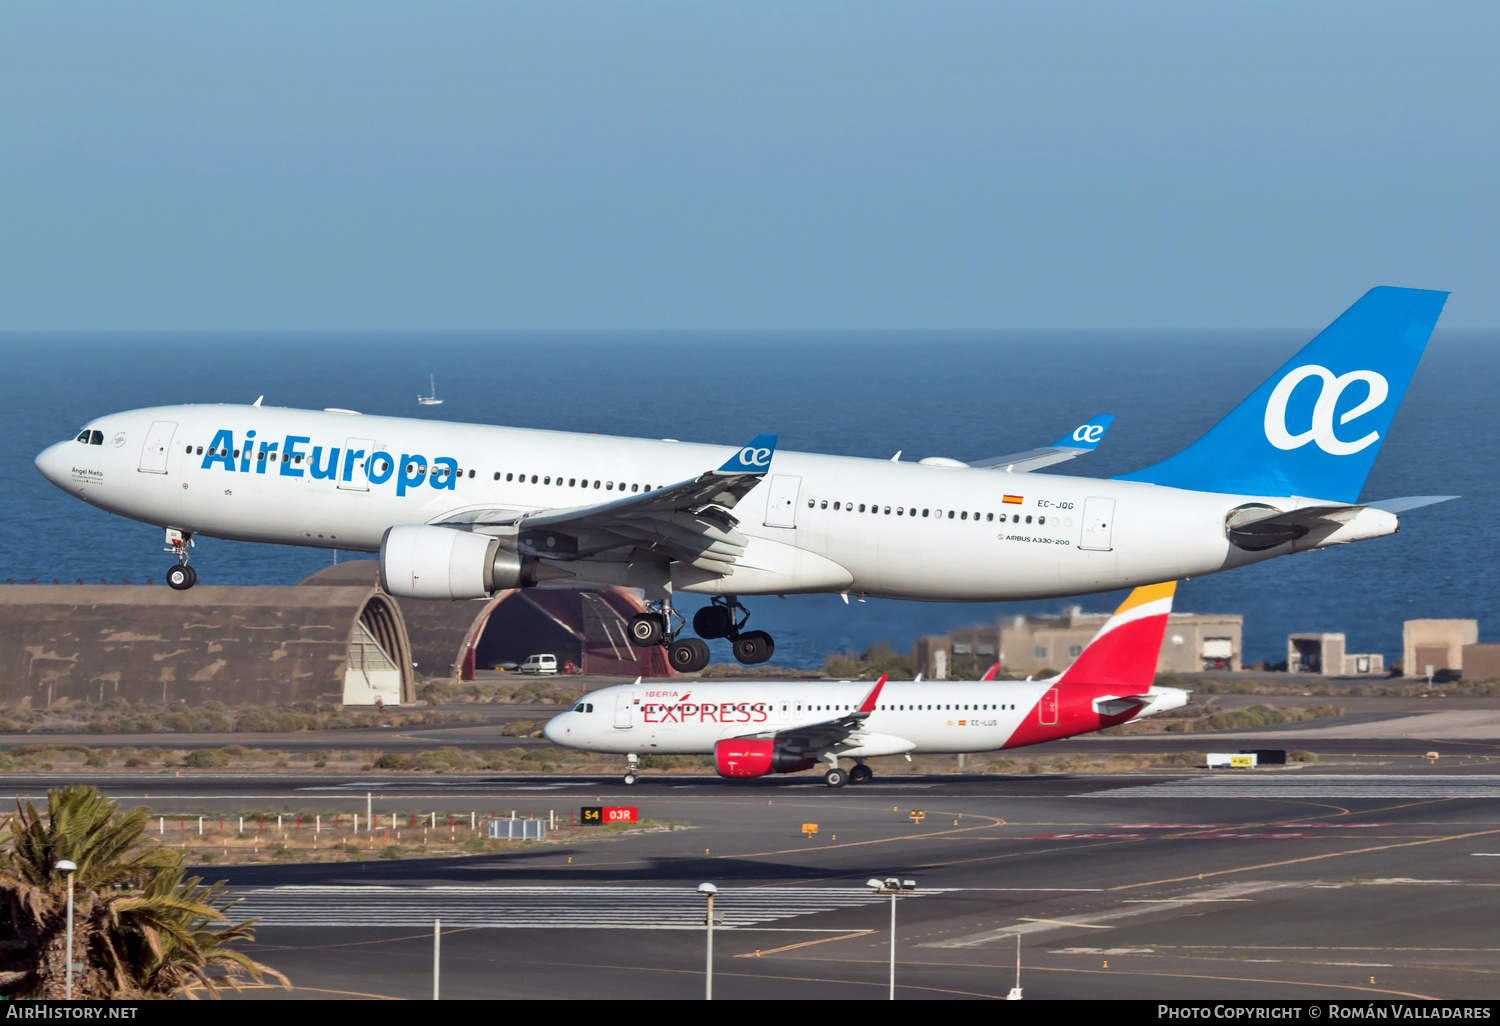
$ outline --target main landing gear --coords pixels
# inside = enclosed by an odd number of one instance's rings
[[[827,761],[831,764],[824,776],[825,784],[832,788],[839,788],[849,784],[867,784],[873,779],[873,770],[861,761],[856,760],[856,765],[846,772],[838,766],[836,756],[826,756]]]
[[[170,588],[181,591],[192,588],[197,582],[197,573],[189,564],[190,555],[189,550],[192,546],[191,534],[175,529],[168,528],[165,532],[167,546],[165,550],[176,555],[179,562],[166,573],[166,581]]]
[[[671,601],[669,597],[649,602],[647,611],[632,616],[628,623],[628,634],[632,644],[639,647],[663,646],[666,650],[667,660],[673,672],[694,673],[706,668],[710,660],[710,650],[705,642],[695,638],[679,638],[683,625],[682,619],[672,607]]]
[[[694,638],[678,639],[684,624],[668,598],[647,602],[648,611],[632,616],[627,627],[631,642],[640,647],[660,645],[666,648],[668,662],[674,671],[685,673],[697,672],[709,665],[709,647],[704,641]],[[769,660],[774,652],[774,640],[767,632],[741,630],[749,617],[748,611],[733,597],[714,596],[710,605],[699,610],[693,617],[693,630],[703,639],[729,638],[736,661],[746,664],[757,664]]]
[[[693,629],[701,637],[710,639],[729,638],[736,661],[746,664],[758,664],[769,660],[774,653],[775,646],[772,637],[764,631],[742,631],[750,613],[732,596],[714,596],[710,605],[701,609],[694,615]]]

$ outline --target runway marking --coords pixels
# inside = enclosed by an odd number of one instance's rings
[[[918,944],[922,948],[979,948],[998,942],[1011,942],[1016,936],[1048,932],[1060,928],[1079,927],[1101,929],[1114,928],[1095,924],[1152,915],[1170,910],[1175,906],[1213,901],[1254,900],[1243,896],[1265,891],[1294,887],[1293,883],[1277,881],[1242,881],[1199,890],[1179,897],[1149,902],[1122,902],[1118,907],[1077,915],[1068,920],[1018,917],[1018,925],[997,928],[974,934]],[[1126,908],[1125,904],[1144,904],[1152,907]]]
[[[1005,825],[1005,820],[994,817],[970,814],[969,818],[982,821],[968,827],[951,828],[917,834],[906,833],[887,837],[848,842],[839,842],[812,846],[800,845],[796,848],[787,848],[755,852],[728,853],[712,856],[716,859],[729,859],[733,860],[793,854],[806,854],[811,851],[823,851],[846,848],[888,844],[901,841],[917,841],[941,838],[952,839],[958,835]]]
[[[1123,899],[1122,903],[1165,904],[1217,903],[1228,902],[1250,902],[1254,899],[1244,898],[1171,898],[1149,899]]]
[[[1474,798],[1500,798],[1500,783],[1459,775],[1423,776],[1330,775],[1315,777],[1301,776],[1182,778],[1078,793],[1069,797],[1092,799],[1131,797],[1168,798],[1268,798],[1289,800],[1308,799],[1428,798],[1449,799]]]
[[[836,936],[822,938],[786,945],[781,947],[739,954],[733,957],[740,958],[749,958],[762,957],[781,953],[787,951],[829,942],[864,937],[876,931],[870,930],[861,930]]]
[[[1159,972],[1134,969],[1107,970],[1024,965],[1023,972],[1054,973],[1076,973],[1094,975],[1152,977],[1175,979],[1190,979],[1285,986],[1302,986],[1334,990],[1345,990],[1389,995],[1417,1000],[1442,1000],[1436,996],[1365,985],[1326,983],[1303,980],[1265,979],[1197,974]],[[941,962],[931,963],[906,960],[901,964],[911,967],[997,969],[994,965]],[[812,961],[849,961],[813,956]],[[1002,963],[998,968],[1003,971],[1009,967]]]
[[[430,924],[435,918],[459,928],[702,930],[703,899],[687,887],[621,887],[595,886],[515,887],[302,886],[292,885],[233,892],[242,899],[235,912],[259,918],[263,926],[411,927]],[[715,906],[727,929],[746,929],[808,915],[881,904],[887,899],[861,887],[800,887],[771,890],[748,888],[721,889]],[[946,889],[930,888],[909,897],[947,893]]]
[[[558,968],[576,968],[590,971],[605,970],[617,970],[635,973],[659,973],[665,975],[690,975],[699,977],[703,975],[703,968],[681,969],[642,965],[628,965],[530,960],[507,960],[506,966],[534,965]],[[764,980],[817,983],[877,988],[883,993],[888,986],[887,980],[861,980],[795,976],[765,973],[736,973],[715,969],[715,979],[728,978],[760,981]],[[965,991],[948,988],[898,983],[898,990],[921,991],[975,998],[998,999],[1000,994]],[[875,960],[855,959],[816,959],[822,961],[862,965],[869,964],[886,964]]]
[[[1298,858],[1171,878],[1114,886],[1108,890],[1123,890],[1174,883],[1279,867],[1326,859],[1335,858],[1430,844],[1500,834],[1500,828],[1468,833],[1419,839],[1411,841],[1306,856]]]

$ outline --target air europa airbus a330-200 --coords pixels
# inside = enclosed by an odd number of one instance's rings
[[[764,662],[775,647],[766,632],[745,629],[744,595],[819,593],[936,601],[996,601],[1076,595],[1202,575],[1300,551],[1392,534],[1402,513],[1438,496],[1359,503],[1359,494],[1448,294],[1383,286],[1367,293],[1192,446],[1158,464],[1109,480],[1030,473],[1094,449],[1110,419],[1097,417],[1049,447],[966,463],[943,457],[906,462],[777,451],[773,435],[761,435],[742,448],[360,415],[348,410],[307,411],[221,404],[162,407],[101,416],[35,458],[39,470],[59,488],[104,510],[163,527],[178,561],[167,576],[172,588],[189,589],[197,578],[189,559],[192,535],[379,553],[381,583],[397,597],[477,599],[508,588],[622,585],[644,589],[649,607],[628,624],[634,644],[666,646],[669,664],[678,671],[700,670],[710,658],[704,638],[729,638],[740,662]],[[713,596],[693,617],[694,639],[672,605],[677,590]]]
[[[879,756],[990,751],[1024,746],[1090,732],[1185,705],[1189,692],[1153,683],[1176,582],[1135,588],[1066,672],[1042,681],[922,681],[861,683],[848,681],[637,683],[588,692],[574,707],[548,721],[543,734],[556,744],[584,750],[625,754],[628,764],[623,783],[634,784],[639,754],[713,754],[718,773],[731,778],[803,771],[825,763],[825,782],[833,787],[870,781],[874,772],[863,760]],[[854,759],[855,765],[846,773],[839,759]]]

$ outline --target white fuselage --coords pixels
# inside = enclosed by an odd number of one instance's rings
[[[70,440],[47,448],[35,462],[56,485],[99,508],[155,525],[218,538],[376,552],[388,527],[452,519],[468,510],[528,512],[590,505],[691,479],[721,464],[732,447],[326,412],[226,405],[190,405],[123,412],[98,418],[87,427],[103,434],[102,445]],[[918,600],[991,601],[1081,594],[1176,579],[1260,561],[1310,545],[1283,544],[1261,552],[1240,551],[1225,538],[1225,514],[1248,502],[1288,510],[1318,503],[1312,499],[1199,492],[1141,483],[777,451],[766,477],[732,510],[749,545],[731,574],[722,576],[674,563],[673,585],[683,591],[745,595],[829,592]],[[1342,532],[1317,540],[1318,546],[1394,532],[1396,517],[1365,509]],[[621,583],[608,563],[567,562],[578,583]]]
[[[640,683],[610,687],[584,695],[577,705],[547,722],[544,736],[562,746],[607,753],[709,754],[719,741],[758,735],[796,736],[799,728],[828,722],[855,711],[871,692],[871,682],[827,681],[775,683],[745,682]],[[1176,688],[1149,688],[1150,701],[1136,704],[1128,715],[1114,714],[1100,702],[1124,696],[1093,687],[1059,686],[1055,680],[978,682],[930,681],[886,683],[853,744],[837,746],[838,756],[858,758],[921,752],[938,753],[982,752],[1032,744],[1086,732],[1139,716],[1182,706],[1188,694]]]

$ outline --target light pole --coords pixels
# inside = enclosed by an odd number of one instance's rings
[[[705,975],[706,983],[705,1000],[712,1000],[713,946],[713,928],[715,922],[713,912],[714,899],[717,892],[715,885],[705,882],[698,886],[697,891],[705,896],[707,900],[706,916],[705,920],[707,944],[706,949],[706,970]]]
[[[914,891],[916,887],[915,881],[892,877],[883,880],[872,878],[866,884],[878,894],[890,896],[891,902],[889,1000],[895,1000],[896,917],[896,900],[898,895]]]
[[[65,975],[65,999],[72,1000],[74,912],[74,874],[78,867],[71,860],[61,860],[55,864],[55,870],[67,872],[67,896],[66,939],[67,949]]]

